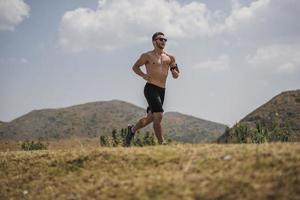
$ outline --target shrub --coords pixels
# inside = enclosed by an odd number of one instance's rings
[[[108,137],[106,136],[101,135],[100,138],[100,145],[103,146],[109,146],[109,144]]]
[[[119,145],[121,143],[121,139],[119,135],[120,134],[118,134],[116,129],[113,129],[112,134],[112,143],[114,144],[112,144],[114,147]]]
[[[234,129],[234,133],[233,133],[236,138],[238,143],[247,143],[247,136],[251,135],[250,134],[250,130],[248,126],[241,124],[237,124],[235,128]]]
[[[46,150],[48,146],[48,144],[45,144],[40,141],[34,142],[36,141],[24,141],[26,142],[22,142],[21,147],[21,149],[26,151],[37,150]]]
[[[124,146],[127,133],[127,129],[122,129],[119,131],[118,131],[115,129],[113,129],[110,136],[100,136],[99,141],[101,146],[106,146],[111,147],[111,146],[115,147],[120,146]],[[156,145],[154,134],[147,131],[147,132],[143,134],[144,133],[137,132],[132,142],[132,145],[135,146],[139,146],[152,145]]]
[[[267,129],[263,128],[264,127],[260,124],[262,123],[256,123],[256,129],[252,130],[251,135],[251,142],[254,143],[261,143],[268,142],[268,140],[269,138]]]
[[[148,131],[147,131],[144,136],[143,141],[144,145],[155,145],[155,139],[153,135],[153,134]]]

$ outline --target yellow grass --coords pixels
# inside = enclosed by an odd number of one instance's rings
[[[85,149],[98,147],[100,146],[99,141],[99,137],[90,138],[84,137],[70,137],[72,138],[60,139],[54,139],[42,140],[40,141],[44,144],[48,144],[47,149],[51,150],[66,149],[72,149],[85,148]],[[3,151],[11,151],[22,150],[21,147],[21,143],[25,141],[7,140],[0,140],[0,152]],[[35,143],[39,140],[34,140]]]
[[[140,199],[246,199],[252,200],[267,199],[300,199],[300,143],[273,143],[260,145],[252,144],[235,144],[225,145],[217,144],[177,145],[148,147],[116,148],[83,148],[64,150],[50,150],[26,152],[22,151],[16,151],[0,152],[0,199]]]

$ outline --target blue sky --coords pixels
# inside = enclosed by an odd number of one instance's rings
[[[300,26],[297,21],[300,16],[300,2],[295,0],[259,0],[255,1],[245,0],[227,0],[223,1],[213,0],[200,1],[128,0],[87,1],[81,0],[49,1],[27,0],[0,0],[0,121],[10,121],[35,109],[66,107],[82,103],[115,99],[127,101],[142,107],[147,107],[143,94],[144,81],[132,72],[131,67],[140,54],[152,49],[151,36],[155,31],[163,31],[169,39],[166,50],[174,54],[181,69],[181,77],[175,81],[169,76],[167,85],[165,107],[165,111],[176,111],[209,120],[223,123],[229,125],[233,124],[280,92],[287,90],[300,89]]]

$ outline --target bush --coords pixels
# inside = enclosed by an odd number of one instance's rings
[[[100,136],[100,145],[103,146],[109,146],[109,141],[107,140],[109,140],[107,136],[102,136],[104,135]]]
[[[247,136],[251,135],[250,134],[250,128],[249,130],[248,126],[241,124],[237,124],[235,128],[234,129],[234,135],[236,138],[238,143],[247,143]]]
[[[48,144],[45,144],[40,141],[34,142],[36,141],[24,141],[26,142],[22,142],[21,147],[21,149],[26,151],[37,150],[46,150],[48,146]]]
[[[144,136],[143,141],[144,145],[155,145],[155,139],[153,134],[147,131]]]
[[[100,136],[99,141],[101,146],[111,147],[111,146],[115,147],[120,146],[124,146],[127,133],[127,129],[122,129],[119,131],[118,131],[115,129],[113,129],[110,136]],[[132,142],[132,145],[135,146],[140,146],[138,147],[149,145],[156,145],[154,134],[147,131],[147,132],[143,134],[144,133],[137,132]]]
[[[262,123],[256,123],[256,129],[251,132],[251,142],[254,143],[261,143],[268,142],[269,138],[267,129],[263,128],[264,127],[260,124]]]
[[[255,143],[276,142],[287,142],[291,141],[291,135],[292,131],[289,125],[285,128],[280,128],[278,125],[273,127],[273,130],[269,130],[259,122],[257,122],[255,128],[253,127],[248,126],[245,124],[240,123],[236,124],[232,130],[226,130],[231,139],[231,141],[239,143]]]

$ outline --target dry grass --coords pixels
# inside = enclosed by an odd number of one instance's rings
[[[132,148],[99,148],[95,147],[91,149],[82,148],[65,150],[50,150],[26,152],[16,151],[0,152],[0,199],[7,199],[202,199],[300,199],[300,143],[274,143],[272,144],[244,144],[240,145],[236,144],[225,145],[215,144],[179,145],[146,147],[140,148],[136,147]]]
[[[47,149],[52,150],[75,149],[82,148],[86,149],[98,147],[100,146],[99,141],[99,137],[90,138],[86,137],[78,137],[74,136],[69,138],[63,139],[54,139],[42,140],[40,141],[44,144],[48,144]],[[0,152],[3,151],[13,151],[22,150],[21,147],[21,143],[25,141],[7,140],[0,140]],[[39,140],[32,140],[36,142]]]

